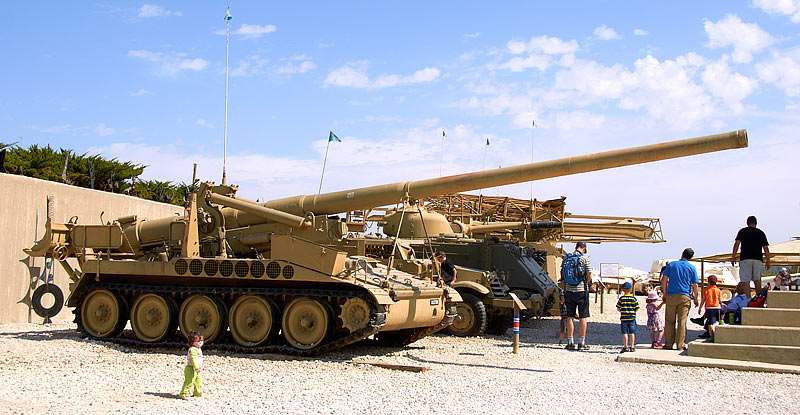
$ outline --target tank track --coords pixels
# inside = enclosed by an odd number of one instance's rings
[[[276,344],[253,347],[246,347],[233,342],[229,333],[223,336],[220,342],[209,343],[203,347],[207,350],[214,350],[231,353],[252,354],[261,354],[270,353],[301,357],[314,356],[331,352],[364,339],[376,333],[385,325],[386,311],[379,311],[375,302],[362,292],[347,290],[293,289],[259,288],[186,287],[182,286],[147,286],[112,283],[98,283],[84,289],[80,294],[78,304],[82,304],[83,298],[91,289],[104,288],[116,294],[125,295],[147,293],[154,293],[178,295],[211,294],[223,296],[228,295],[256,294],[267,295],[289,295],[315,297],[336,297],[343,298],[360,297],[370,305],[370,319],[367,326],[346,336],[335,339],[309,350],[300,350],[285,344]],[[80,305],[73,310],[78,329],[84,336],[98,341],[112,343],[139,349],[186,349],[186,339],[177,332],[167,341],[155,342],[146,342],[139,340],[131,330],[125,330],[118,337],[97,338],[90,335],[85,329],[81,321]]]

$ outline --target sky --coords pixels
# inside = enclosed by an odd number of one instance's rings
[[[614,263],[649,270],[654,259],[679,257],[684,247],[693,247],[698,256],[729,251],[747,216],[755,215],[772,244],[800,235],[800,198],[797,164],[800,160],[800,0],[711,1],[655,2],[576,1],[482,2],[232,2],[213,5],[208,2],[23,2],[15,4],[1,28],[5,59],[0,68],[0,142],[45,145],[147,165],[142,178],[190,183],[195,162],[200,179],[221,182],[225,130],[226,6],[231,6],[226,169],[228,184],[238,184],[240,196],[262,201],[317,192],[327,146],[328,150],[322,192],[450,175],[746,129],[750,147],[483,190],[486,194],[545,200],[565,196],[569,213],[661,218],[666,244],[593,244],[588,249],[593,264]],[[329,130],[342,140],[328,145]]]

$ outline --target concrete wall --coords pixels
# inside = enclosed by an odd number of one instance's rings
[[[131,214],[154,219],[183,213],[183,207],[148,201],[129,196],[75,187],[59,183],[0,173],[0,324],[32,322],[40,323],[44,320],[34,313],[30,306],[30,299],[36,287],[44,283],[44,278],[50,273],[43,258],[30,258],[23,252],[23,248],[29,248],[42,237],[47,216],[47,195],[55,196],[54,220],[63,224],[73,216],[78,216],[79,224],[101,224],[100,215],[103,211],[103,221],[107,222]],[[53,283],[60,287],[66,298],[69,294],[68,289],[69,278],[61,266],[53,260],[52,267]],[[72,310],[65,307],[52,320],[73,321]],[[52,304],[53,296],[45,295],[44,306]]]

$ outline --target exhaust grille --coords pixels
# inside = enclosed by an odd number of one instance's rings
[[[257,278],[261,278],[264,275],[265,271],[265,267],[263,263],[261,262],[253,262],[251,265],[250,271],[253,277]]]
[[[180,259],[175,262],[174,266],[175,272],[179,275],[183,275],[187,272],[188,268],[188,266],[187,262],[183,259]]]

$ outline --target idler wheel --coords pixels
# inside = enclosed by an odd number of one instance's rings
[[[177,307],[173,299],[156,294],[150,293],[139,296],[135,301],[131,310],[131,325],[136,336],[141,340],[147,342],[157,342],[162,340],[175,331],[177,320]]]
[[[370,311],[368,304],[362,298],[354,297],[348,299],[341,307],[342,310],[339,316],[342,322],[343,327],[347,328],[351,333],[366,327],[369,323]]]
[[[223,303],[215,297],[198,294],[190,297],[184,301],[180,308],[178,320],[181,331],[185,337],[192,331],[196,331],[203,336],[206,342],[212,342],[225,331],[227,312]]]
[[[308,350],[317,346],[323,342],[330,330],[331,324],[331,314],[329,308],[324,304],[318,300],[307,297],[300,297],[289,303],[284,310],[282,322],[282,330],[285,338],[290,345],[298,349]]]
[[[485,306],[479,298],[469,293],[460,293],[462,298],[463,302],[455,304],[457,315],[450,326],[445,329],[447,333],[458,336],[474,336],[484,334],[487,324],[487,316]]]
[[[236,300],[230,310],[229,319],[229,324],[232,336],[237,343],[244,346],[257,346],[267,341],[275,331],[276,327],[275,321],[279,319],[277,308],[271,301],[261,296],[255,295],[245,295]]]
[[[84,328],[88,334],[94,337],[99,338],[113,337],[120,333],[127,322],[127,306],[122,298],[105,289],[96,289],[87,294],[81,304],[81,321]]]

